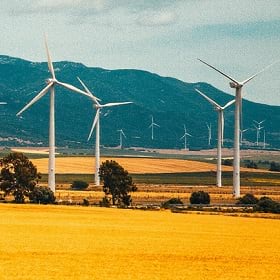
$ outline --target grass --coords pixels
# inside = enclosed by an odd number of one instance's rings
[[[193,215],[174,214],[168,211],[160,211],[156,212],[85,207],[20,205],[2,204],[0,208],[1,217],[0,224],[0,259],[2,267],[1,280],[15,280],[24,279],[35,280],[66,279],[70,280],[99,279],[113,279],[118,280],[137,279],[192,279],[196,280],[209,279],[237,280],[242,279],[280,279],[279,261],[280,257],[280,220],[231,217],[211,215]]]

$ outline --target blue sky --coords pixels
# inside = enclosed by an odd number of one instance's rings
[[[34,61],[45,61],[46,57],[43,42],[43,33],[47,33],[50,50],[54,61],[69,60],[83,63],[88,66],[101,67],[111,69],[133,68],[146,70],[157,73],[163,76],[171,76],[187,82],[205,81],[229,93],[233,93],[229,87],[226,79],[197,61],[198,57],[214,65],[238,80],[244,80],[267,65],[280,59],[280,0],[248,0],[244,1],[234,0],[136,0],[114,0],[1,0],[0,23],[0,30],[2,37],[0,48],[0,54],[15,56]],[[280,105],[280,62],[250,82],[245,89],[247,99],[257,102],[275,105]]]

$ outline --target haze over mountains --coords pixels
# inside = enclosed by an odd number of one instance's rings
[[[184,148],[184,142],[180,139],[184,133],[184,123],[188,132],[194,136],[188,140],[191,148],[208,148],[208,141],[207,122],[212,124],[212,144],[216,146],[217,115],[212,106],[193,89],[199,89],[223,106],[234,97],[221,91],[211,85],[203,82],[195,83],[188,83],[172,78],[166,77],[140,70],[108,70],[100,68],[87,67],[79,63],[61,61],[54,63],[56,74],[58,79],[82,88],[76,77],[79,76],[96,96],[102,99],[102,103],[125,101],[134,101],[132,105],[121,106],[103,110],[101,117],[101,144],[105,146],[119,146],[119,136],[118,129],[123,129],[127,137],[124,141],[125,146],[134,146],[156,148]],[[48,125],[49,99],[47,95],[23,113],[22,117],[16,117],[16,113],[45,86],[45,79],[50,77],[46,63],[36,63],[6,56],[0,56],[0,100],[9,103],[0,107],[1,122],[0,141],[1,146],[27,145],[48,146]],[[57,87],[56,96],[56,146],[92,147],[95,136],[87,143],[87,138],[95,112],[91,100],[86,97]],[[243,100],[243,128],[250,128],[242,137],[252,143],[256,141],[256,132],[253,128],[253,120],[261,121],[265,119],[264,125],[266,133],[266,141],[270,148],[280,148],[280,107],[255,103]],[[225,111],[225,145],[232,147],[234,105]],[[151,139],[151,131],[149,127],[151,120],[151,115],[160,127],[154,130],[154,140]],[[263,132],[259,141],[263,142]]]

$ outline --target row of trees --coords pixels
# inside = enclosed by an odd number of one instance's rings
[[[55,198],[54,193],[47,187],[38,186],[38,183],[41,178],[41,174],[37,170],[36,166],[22,153],[11,153],[0,160],[1,173],[0,174],[0,188],[4,193],[5,196],[9,195],[13,195],[16,203],[24,203],[27,196],[32,203],[55,203]],[[103,190],[105,194],[104,203],[116,205],[127,206],[131,204],[132,200],[128,192],[136,191],[137,188],[126,170],[115,161],[107,161],[102,163],[100,170],[100,177],[103,182]],[[72,188],[78,188],[79,189],[88,187],[87,182],[76,181],[72,184]]]

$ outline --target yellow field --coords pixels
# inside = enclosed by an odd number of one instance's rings
[[[166,159],[144,158],[112,158],[102,157],[101,162],[108,160],[115,160],[122,166],[130,173],[135,173],[139,174],[144,173],[163,173],[186,172],[195,172],[216,171],[216,165],[208,163],[195,161],[175,159]],[[56,160],[56,173],[63,174],[63,173],[80,174],[89,174],[94,172],[95,165],[95,161],[94,157],[57,157]],[[39,172],[44,173],[48,172],[48,158],[43,158],[41,159],[32,159],[32,161],[37,167]],[[223,171],[232,171],[232,166],[223,166]],[[243,170],[252,171],[252,169],[241,168]],[[255,169],[254,172],[262,171],[264,170]]]
[[[23,279],[65,279],[69,280],[90,279],[114,279],[119,280],[134,279],[219,279],[228,280],[239,279],[280,279],[280,221],[278,220],[202,215],[194,215],[175,214],[168,211],[149,212],[143,211],[100,208],[90,208],[63,206],[41,206],[2,204],[0,208],[0,252],[1,270],[0,279],[10,279],[14,280]]]

